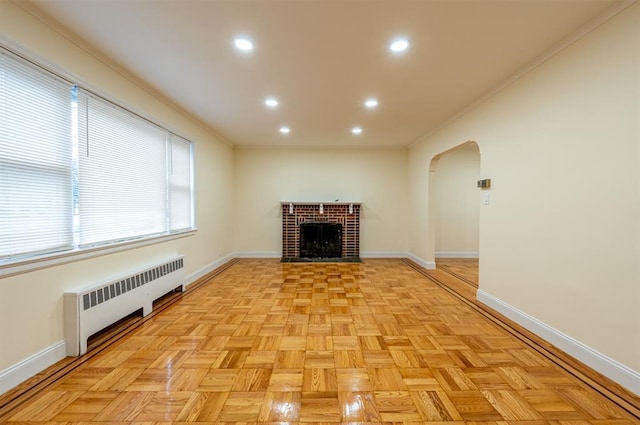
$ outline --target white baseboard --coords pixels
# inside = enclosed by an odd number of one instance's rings
[[[477,300],[507,317],[588,366],[636,394],[640,396],[640,373],[612,359],[588,346],[518,309],[506,303],[482,290],[477,290]]]
[[[233,254],[234,258],[281,258],[282,254],[281,252],[273,251],[238,251]],[[386,251],[365,251],[367,252],[361,252],[360,258],[405,258],[408,256],[408,252]]]
[[[66,357],[66,342],[63,340],[39,352],[0,372],[0,395],[11,389],[37,374],[41,372],[45,369]],[[188,275],[185,279],[185,287],[191,284],[207,274],[231,260],[235,258],[234,254],[229,254]]]
[[[30,378],[59,361],[66,357],[66,342],[62,340],[34,354],[14,365],[0,372],[0,395],[15,387]]]
[[[238,251],[233,253],[234,258],[282,258],[282,253],[277,251]]]
[[[232,254],[234,258],[281,258],[282,254],[281,252],[273,251],[237,251]],[[360,253],[360,258],[405,258],[409,257],[409,253],[402,251],[366,251]]]
[[[409,254],[407,252],[395,251],[365,251],[360,253],[360,258],[407,258]]]
[[[442,251],[438,252],[435,252],[435,258],[470,258],[475,259],[479,258],[479,252],[467,251]]]
[[[207,274],[219,267],[223,265],[227,262],[235,258],[233,254],[229,254],[220,258],[192,273],[186,276],[184,284],[185,288]]]
[[[436,263],[432,261],[427,261],[411,253],[408,253],[406,257],[413,261],[422,267],[429,270],[436,269]]]

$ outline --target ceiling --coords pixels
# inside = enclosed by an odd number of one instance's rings
[[[229,143],[246,146],[361,147],[404,147],[412,144],[482,97],[606,11],[623,3],[616,0],[541,0],[381,1],[259,0],[252,1],[174,0],[31,0],[36,7],[122,67],[201,120]],[[398,55],[389,51],[389,43],[398,36],[408,37],[410,49]],[[240,52],[234,48],[234,37],[247,35],[255,44],[252,52]],[[279,107],[270,110],[263,103],[267,95],[278,98]],[[374,96],[380,104],[374,109],[364,108],[363,101]],[[363,134],[351,134],[353,126],[361,126]],[[282,135],[278,129],[285,124],[291,133]]]

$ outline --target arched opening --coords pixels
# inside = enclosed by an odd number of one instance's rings
[[[477,182],[480,178],[480,151],[476,142],[469,141],[437,155],[431,161],[429,171],[429,216],[428,239],[435,255],[436,266],[452,273],[478,288],[478,269],[480,252],[479,245],[479,229],[480,197]]]

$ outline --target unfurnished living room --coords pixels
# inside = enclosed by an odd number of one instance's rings
[[[15,424],[337,424],[628,425],[640,423],[640,9],[636,0],[241,0],[0,0],[0,423]]]

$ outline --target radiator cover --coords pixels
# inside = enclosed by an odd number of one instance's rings
[[[68,291],[64,293],[64,324],[67,355],[74,356],[85,354],[87,350],[87,341],[90,336],[141,308],[144,316],[151,314],[153,301],[166,294],[176,289],[183,290],[185,277],[184,268],[184,256],[179,256],[152,266],[136,270],[119,278],[94,284],[79,290]]]

